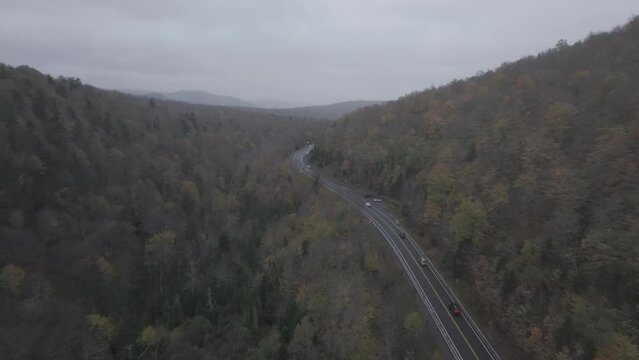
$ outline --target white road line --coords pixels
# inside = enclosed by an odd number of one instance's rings
[[[426,255],[424,251],[418,246],[413,238],[407,233],[406,234],[408,239],[415,250],[429,262],[431,272],[433,273],[436,279],[450,298],[460,306],[466,316],[462,316],[473,332],[492,359],[497,359],[501,360],[497,353],[487,340],[482,332],[469,315],[469,313],[445,282],[445,281],[432,262]],[[393,226],[395,226],[391,218],[382,211],[378,209],[375,209]]]
[[[459,351],[455,345],[430,301],[418,280],[415,274],[408,264],[406,259],[397,246],[392,240],[390,236],[379,222],[366,213],[367,208],[362,208],[358,201],[356,202],[347,195],[340,192],[336,189],[328,185],[334,185],[327,182],[326,186],[342,196],[348,202],[352,204],[361,211],[362,211],[367,218],[370,219],[391,247],[396,255],[418,294],[430,314],[448,346],[455,359],[463,359]]]
[[[415,274],[408,264],[408,262],[388,233],[379,222],[379,221],[372,218],[367,212],[367,207],[361,207],[359,199],[353,200],[352,195],[343,192],[338,189],[338,185],[332,183],[329,179],[323,178],[325,184],[324,185],[343,197],[347,201],[363,212],[366,217],[370,220],[380,232],[391,247],[396,255],[409,278],[409,279],[417,291],[422,301],[425,305],[448,346],[455,359],[462,359],[461,355],[454,344],[432,304],[425,293]]]
[[[341,195],[348,202],[356,206],[367,218],[373,222],[376,228],[380,231],[395,253],[417,291],[430,313],[432,311],[437,318],[436,325],[445,332],[445,339],[451,350],[454,356],[460,354],[435,311],[433,306],[428,299],[415,274],[403,254],[399,249],[397,244],[379,222],[381,219],[397,237],[399,226],[395,225],[391,218],[381,210],[374,207],[363,207],[358,203],[363,202],[356,193],[351,193],[349,188],[339,184],[327,178],[320,177],[326,187]],[[466,315],[464,319],[491,358],[495,360],[495,356],[500,359],[479,328],[469,316],[469,314],[452,291],[445,283],[441,275],[434,266],[431,261],[419,247],[411,236],[407,234],[410,243],[419,255],[427,259],[430,265],[429,269],[449,297],[458,303]],[[292,154],[289,158],[298,164],[298,169],[306,175],[312,177],[313,172],[304,165],[305,150],[307,147]],[[421,272],[433,290],[435,295],[439,297],[437,291],[431,282],[421,266],[419,266]],[[419,264],[415,256],[408,248],[404,241],[400,241],[408,253],[413,259],[415,263]],[[460,333],[473,353],[475,352],[465,337],[462,331],[458,328]],[[379,217],[379,220],[372,219],[372,215]],[[453,323],[457,326],[455,320],[452,318]],[[487,344],[490,349],[486,348]],[[440,302],[444,302],[439,298]]]
[[[447,315],[450,317],[451,322],[457,329],[461,337],[467,345],[469,349],[473,354],[475,358],[479,358],[475,352],[473,347],[462,331],[457,324],[455,319],[453,319],[449,312],[445,310]],[[446,305],[438,294],[437,290],[428,278],[421,267],[419,266],[420,271],[431,288],[433,292],[440,302],[443,308],[446,309]],[[333,189],[335,192],[342,193],[342,195],[351,197],[355,198],[359,202],[363,201],[356,196],[358,195],[351,194],[343,190]],[[413,259],[414,262],[419,265],[417,260],[405,244],[400,240],[400,241],[408,253]],[[325,178],[325,181],[337,188],[341,187],[333,181]],[[367,207],[366,210],[374,214],[377,209],[373,207]],[[392,226],[390,228],[397,237],[398,235]],[[383,219],[379,219],[386,223]],[[392,242],[397,246],[395,242]]]
[[[410,250],[406,244],[401,238],[395,228],[396,228],[392,221],[383,220],[387,226],[389,226],[394,233],[398,236],[400,242],[413,259],[413,260],[419,267],[420,271],[426,280],[433,290],[433,291],[440,301],[445,309],[446,308],[446,304],[441,298],[437,290],[432,283],[417,259],[414,254]],[[476,354],[472,345],[470,345],[469,341],[464,334],[462,330],[458,326],[456,321],[448,311],[447,313],[452,321],[475,356],[475,357],[479,358],[480,357]],[[376,211],[377,213],[381,213],[381,211],[375,208],[373,211]],[[492,357],[488,349],[484,347],[487,353]],[[477,336],[476,332],[474,336]]]

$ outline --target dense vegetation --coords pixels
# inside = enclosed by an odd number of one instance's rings
[[[273,114],[281,116],[292,116],[300,118],[315,119],[328,119],[335,120],[358,109],[368,106],[385,103],[382,101],[348,101],[325,105],[310,106],[291,108],[279,108],[252,109],[256,111]]]
[[[490,324],[516,344],[517,350],[530,359],[639,359],[639,144],[639,18],[609,33],[594,34],[570,47],[562,40],[551,50],[439,88],[411,94],[388,104],[360,110],[337,122],[319,143],[313,160],[337,174],[400,201],[402,214],[414,225],[433,254],[441,254],[441,264],[451,278],[459,280],[459,289],[469,288],[485,317],[485,326]]]
[[[310,179],[296,174],[287,163],[288,153],[325,125],[321,122],[306,122],[227,108],[216,108],[137,98],[82,85],[78,79],[52,78],[29,68],[0,65],[0,320],[0,352],[2,359],[232,359],[306,359],[327,358],[360,359],[432,354],[433,345],[423,341],[425,329],[414,302],[415,297],[401,278],[399,267],[366,222],[331,196],[320,195]]]

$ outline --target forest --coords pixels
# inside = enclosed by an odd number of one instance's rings
[[[357,110],[334,121],[305,119],[295,112],[263,112],[246,109],[198,105],[135,96],[95,88],[74,77],[53,77],[28,66],[0,65],[0,359],[34,359],[438,359],[445,358],[396,259],[374,227],[353,208],[290,166],[289,155],[311,140],[317,144],[311,155],[314,168],[383,198],[440,269],[503,359],[639,360],[639,17],[607,33],[594,33],[572,45],[561,39],[550,49],[472,76]]]
[[[420,314],[414,293],[402,279],[400,267],[372,227],[355,211],[296,172],[287,161],[291,152],[328,127],[328,123],[251,112],[238,109],[195,105],[139,98],[82,84],[78,78],[54,78],[29,67],[0,65],[0,312],[0,353],[3,359],[333,359],[441,358]]]
[[[639,132],[639,17],[609,32],[593,34],[570,46],[564,39],[549,50],[438,88],[413,93],[383,105],[370,107],[355,112],[330,125],[312,154],[314,162],[332,175],[382,194],[389,202],[396,202],[398,211],[436,261],[492,338],[506,338],[510,344],[499,349],[505,358],[557,359],[639,359],[639,326]]]

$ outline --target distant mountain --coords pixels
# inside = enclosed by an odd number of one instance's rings
[[[238,107],[255,107],[255,105],[247,101],[235,97],[212,94],[205,91],[178,91],[162,95],[169,99],[195,104]]]
[[[166,99],[166,97],[161,93],[146,89],[113,89],[115,90],[123,93],[137,96],[152,97],[160,99]]]
[[[288,109],[300,107],[307,106],[307,104],[289,101],[284,100],[270,99],[259,99],[255,100],[251,100],[251,102],[260,108],[273,109]]]
[[[133,94],[139,96],[155,98],[156,99],[167,100],[171,100],[164,94],[156,92],[143,92],[145,93],[137,94]]]
[[[325,105],[309,106],[284,109],[256,109],[261,112],[267,112],[282,116],[288,116],[323,119],[337,119],[345,115],[361,108],[369,106],[385,104],[387,101],[348,101]]]
[[[262,99],[251,102],[235,97],[212,94],[205,91],[179,91],[168,93],[162,93],[151,90],[138,90],[118,90],[132,95],[147,97],[164,100],[171,100],[184,102],[194,104],[235,107],[250,108],[261,113],[268,113],[283,116],[288,116],[321,119],[337,119],[347,114],[364,107],[383,104],[387,101],[365,101],[361,100],[340,102],[326,105],[302,106],[295,106],[295,103],[287,101]]]
[[[204,91],[191,90],[179,91],[168,93],[162,93],[151,90],[119,90],[119,91],[133,95],[147,97],[164,100],[171,100],[184,102],[194,104],[217,106],[242,107],[256,107],[256,105],[250,102],[234,97],[214,94]]]

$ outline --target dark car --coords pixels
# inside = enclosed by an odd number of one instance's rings
[[[400,238],[404,239],[405,237],[406,239],[406,233],[402,231],[399,233]]]
[[[461,310],[459,306],[456,303],[452,302],[448,305],[449,310],[451,311],[454,316],[460,316],[461,314]]]
[[[371,198],[372,196],[372,195],[367,193],[367,194],[364,195],[365,198]]]

